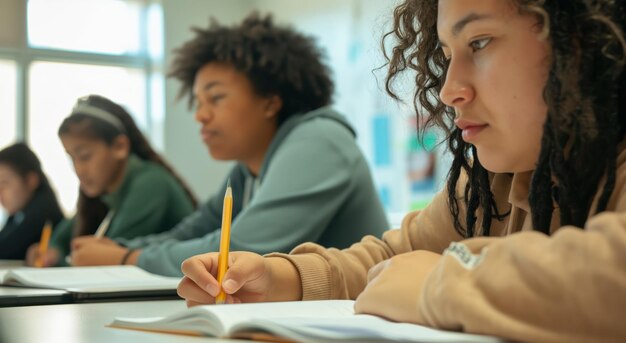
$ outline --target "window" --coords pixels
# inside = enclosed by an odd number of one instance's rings
[[[127,108],[146,136],[153,138],[161,138],[163,107],[162,42],[162,10],[158,0],[0,0],[0,108],[0,146],[4,146],[18,139],[27,141],[40,158],[44,169],[57,192],[62,207],[68,216],[74,212],[78,190],[78,181],[57,135],[58,126],[69,113],[77,98],[91,94],[103,95]]]
[[[111,54],[137,54],[141,49],[141,8],[140,3],[131,1],[111,0],[28,0],[28,44],[34,47]]]
[[[17,136],[17,122],[16,99],[16,89],[17,85],[16,78],[16,64],[14,61],[0,60],[0,147],[5,146],[16,140]]]

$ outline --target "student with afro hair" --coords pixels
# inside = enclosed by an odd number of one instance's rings
[[[330,107],[334,86],[322,55],[312,39],[290,28],[275,25],[272,18],[253,13],[236,26],[224,26],[213,21],[207,29],[194,28],[195,37],[177,50],[170,75],[182,82],[181,96],[188,95],[204,141],[213,159],[237,161],[227,178],[231,182],[234,201],[230,250],[253,251],[259,253],[288,252],[302,242],[313,241],[327,247],[346,248],[368,233],[379,237],[388,225],[364,157],[356,144],[354,130],[344,117]],[[222,203],[227,179],[221,188],[197,211],[168,232],[130,240],[113,241],[92,236],[74,239],[74,251],[81,251],[81,264],[120,264],[119,259],[90,261],[90,254],[115,256],[125,250],[127,264],[137,265],[153,273],[176,276],[182,275],[180,266],[185,259],[197,254],[219,250]]]

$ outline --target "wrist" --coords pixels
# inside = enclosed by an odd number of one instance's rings
[[[126,251],[120,260],[120,265],[136,265],[138,257],[140,250],[134,249],[126,249]]]
[[[267,257],[265,260],[266,266],[270,274],[271,285],[272,285],[268,294],[268,301],[298,301],[302,299],[302,289],[300,275],[296,267],[287,259],[280,257]]]

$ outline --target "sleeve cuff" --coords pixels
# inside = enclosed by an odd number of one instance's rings
[[[279,257],[287,259],[295,266],[299,273],[301,281],[303,300],[324,300],[333,299],[331,283],[331,276],[330,267],[325,259],[321,256],[317,254],[309,254],[293,255],[278,253],[273,253],[264,256],[269,257]]]

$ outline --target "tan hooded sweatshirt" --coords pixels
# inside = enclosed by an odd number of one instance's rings
[[[421,294],[415,294],[419,304],[415,309],[432,327],[498,336],[518,341],[545,342],[626,342],[626,150],[622,143],[617,163],[616,185],[605,212],[589,217],[584,229],[559,225],[558,208],[553,212],[551,237],[533,230],[528,199],[531,172],[512,175],[496,174],[492,180],[492,190],[501,213],[511,212],[504,221],[492,220],[491,237],[464,239],[455,231],[445,192],[440,192],[424,211],[407,214],[400,229],[387,231],[381,240],[370,235],[346,250],[327,249],[312,243],[303,244],[295,248],[290,255],[272,254],[289,259],[297,268],[301,276],[303,300],[322,299],[355,299],[366,285],[368,270],[378,263],[395,255],[417,250],[427,250],[444,254],[443,259],[426,280]],[[460,208],[460,218],[465,218],[465,208]]]

